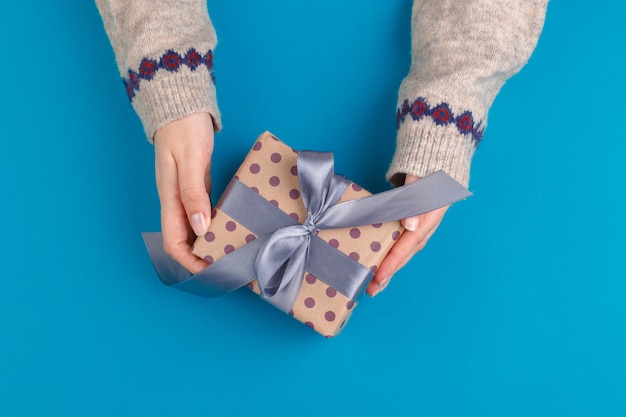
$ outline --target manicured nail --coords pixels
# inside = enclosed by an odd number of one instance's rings
[[[417,217],[412,217],[405,220],[404,225],[405,228],[410,231],[416,231],[418,227],[419,223],[419,218]]]
[[[384,290],[387,286],[389,284],[390,278],[391,277],[387,277],[382,280],[381,281],[378,285],[374,292],[373,291],[372,297],[374,297]]]
[[[198,212],[191,216],[191,226],[194,232],[198,236],[205,236],[207,229],[207,224],[205,216],[202,212]]]

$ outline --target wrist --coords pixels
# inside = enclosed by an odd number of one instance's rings
[[[187,143],[192,142],[196,147],[200,145],[204,150],[208,149],[211,154],[213,149],[214,128],[213,119],[211,114],[203,112],[199,112],[181,118],[168,123],[160,128],[155,132],[154,139],[155,147],[160,148],[166,147],[171,149],[183,146]]]

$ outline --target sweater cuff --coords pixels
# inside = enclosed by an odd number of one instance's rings
[[[407,120],[400,125],[397,134],[397,140],[396,151],[387,174],[387,179],[395,186],[403,185],[406,174],[424,177],[441,169],[464,186],[468,187],[471,160],[476,148],[476,142],[472,139],[472,135],[466,135],[460,134],[458,129],[454,124],[443,126],[437,125],[435,121],[429,118],[425,118],[419,121]]]
[[[194,70],[181,66],[176,72],[160,71],[152,80],[143,80],[132,98],[132,103],[143,124],[148,141],[152,143],[156,131],[160,128],[171,122],[196,113],[206,112],[212,115],[215,132],[221,129],[221,117],[217,103],[215,86],[212,80],[212,74],[206,67],[199,67]]]

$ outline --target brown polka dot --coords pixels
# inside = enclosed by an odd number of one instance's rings
[[[335,320],[336,316],[336,314],[332,311],[327,311],[325,314],[325,319],[329,322],[331,322]]]
[[[280,178],[276,176],[272,176],[269,180],[269,184],[274,187],[279,185],[280,183]]]

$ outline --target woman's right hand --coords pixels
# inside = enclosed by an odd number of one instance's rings
[[[203,236],[207,231],[211,217],[211,204],[209,194],[211,186],[210,169],[214,135],[213,120],[209,113],[196,113],[168,124],[159,129],[154,136],[155,152],[155,166],[156,180],[161,207],[161,222],[164,251],[195,275],[208,266],[207,262],[191,254],[191,245],[197,236]]]

